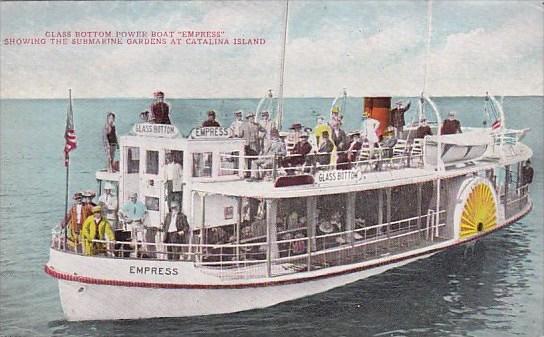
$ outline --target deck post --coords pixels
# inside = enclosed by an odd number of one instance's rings
[[[423,184],[422,183],[418,183],[417,186],[417,229],[419,230],[421,227],[422,206],[422,188]]]
[[[307,231],[307,236],[311,241],[311,245],[315,251],[316,243],[316,238],[315,240],[316,233],[316,229],[318,221],[317,200],[317,196],[311,196],[306,199],[307,213],[307,222],[308,226]]]
[[[277,234],[277,223],[276,219],[277,213],[277,200],[273,199],[266,199],[266,218],[267,230],[266,234],[267,240],[266,239],[267,245],[267,276],[270,277],[272,276],[271,268],[273,259],[278,259]]]
[[[207,243],[206,233],[205,228],[205,198],[206,194],[204,193],[200,193],[201,205],[201,221],[200,240],[199,257],[199,261],[202,262],[203,253],[203,249],[202,245]]]
[[[388,246],[388,251],[390,248],[390,236],[391,216],[391,196],[392,188],[390,187],[386,189],[386,215],[387,227],[386,231]]]
[[[348,232],[347,237],[347,242],[351,244],[352,242],[353,244],[353,237],[354,237],[353,233],[355,218],[356,192],[349,192],[351,193],[347,193],[346,198],[347,198],[346,203],[346,212],[345,216],[346,222],[346,226],[345,230]]]
[[[239,248],[240,242],[240,229],[243,215],[242,212],[243,209],[242,204],[242,197],[239,197],[238,200],[237,206],[238,220],[236,224],[236,234],[235,232],[236,238],[236,251],[235,249],[236,257],[236,261],[240,261],[240,246]]]
[[[379,189],[377,190],[378,194],[378,225],[384,224],[383,223],[383,194],[382,190]],[[380,230],[381,232],[381,227]]]
[[[505,171],[504,190],[504,202],[503,200],[505,216],[508,217],[508,200],[509,186],[511,175],[510,165],[506,165],[505,167]]]

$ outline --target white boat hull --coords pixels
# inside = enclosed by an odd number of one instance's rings
[[[319,293],[381,273],[389,269],[394,268],[431,255],[431,254],[371,269],[329,278],[290,284],[262,287],[246,287],[235,289],[171,289],[127,287],[88,284],[77,282],[59,280],[59,287],[62,306],[66,319],[70,321],[150,318],[159,317],[174,317],[222,314],[268,307],[280,303]]]
[[[163,317],[176,317],[230,313],[261,308],[327,291],[433,255],[450,247],[467,243],[500,229],[518,220],[531,210],[533,203],[529,201],[521,211],[490,231],[462,240],[452,240],[440,242],[430,246],[355,264],[336,266],[308,272],[291,273],[270,278],[224,279],[208,269],[195,267],[192,262],[136,259],[115,259],[103,257],[87,257],[51,249],[50,259],[44,270],[58,280],[61,303],[66,319],[70,321],[132,319]]]

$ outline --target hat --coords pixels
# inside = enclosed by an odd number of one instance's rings
[[[215,116],[216,114],[214,110],[209,110],[207,113],[208,116]]]
[[[134,192],[130,194],[130,198],[134,198],[132,197],[137,198],[138,196],[139,195],[135,192]]]
[[[327,234],[330,233],[331,233],[334,231],[334,227],[330,222],[326,221],[322,223],[319,226],[320,231]]]
[[[355,137],[360,137],[360,132],[355,132],[350,136]]]
[[[425,122],[428,120],[425,118],[423,118],[419,121],[421,122]]]
[[[246,120],[248,118],[255,117],[255,114],[251,112],[246,115]]]
[[[113,189],[113,187],[111,183],[107,182],[106,184],[105,182],[104,189],[106,190],[110,189],[109,190]]]
[[[154,92],[154,96],[157,97],[164,97],[164,93],[161,91],[156,91],[158,92]]]
[[[323,131],[322,133],[322,137],[326,137],[324,136],[328,137],[329,136],[329,132],[327,131]]]
[[[448,116],[455,116],[456,112],[454,111],[450,111],[448,114]]]
[[[102,210],[101,206],[95,206],[92,208],[92,212],[93,214],[101,212],[101,208]]]
[[[242,111],[235,111],[234,114],[236,116],[240,115],[241,116],[242,115]]]
[[[267,111],[263,111],[262,110],[261,115],[269,115],[269,112]]]
[[[299,123],[295,123],[289,128],[294,130],[298,129],[301,129],[302,127],[303,126]]]
[[[74,194],[73,199],[78,200],[76,199],[81,199],[82,197],[82,193],[80,192],[78,192]]]
[[[83,196],[91,197],[95,197],[96,195],[96,193],[92,190],[86,190],[85,192],[84,190]]]
[[[302,133],[300,136],[300,138],[308,138],[309,137],[307,133]]]
[[[170,207],[173,208],[175,207],[178,208],[180,207],[180,205],[178,201],[172,201]]]
[[[340,111],[339,107],[338,106],[334,106],[331,111],[333,113],[339,113]]]

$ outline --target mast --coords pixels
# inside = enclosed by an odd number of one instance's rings
[[[283,118],[284,102],[284,95],[283,91],[284,85],[285,61],[286,55],[286,47],[288,28],[288,20],[289,0],[287,0],[285,9],[284,18],[284,28],[283,41],[281,53],[280,78],[279,88],[278,93],[278,109],[276,118],[277,120],[277,125],[278,131],[282,129]]]

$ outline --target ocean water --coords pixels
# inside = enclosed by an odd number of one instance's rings
[[[42,272],[47,260],[51,228],[61,219],[64,206],[63,138],[67,100],[0,100],[0,336],[307,336],[542,336],[544,332],[544,272],[543,155],[544,97],[504,97],[507,127],[532,129],[524,141],[534,149],[533,165],[537,174],[531,189],[535,207],[529,215],[506,229],[490,235],[478,243],[474,252],[467,253],[460,247],[408,265],[328,292],[267,308],[226,315],[185,318],[95,322],[66,322],[63,318],[56,281]],[[118,134],[126,133],[149,104],[149,99],[75,99],[74,110],[78,147],[71,155],[70,192],[96,187],[94,173],[105,165],[101,141],[101,132],[107,111],[114,111],[117,115]],[[254,110],[258,99],[169,100],[173,108],[172,118],[184,133],[201,122],[210,107],[218,111],[218,119],[225,125],[230,124],[235,109]],[[329,109],[332,99],[328,98],[286,99],[284,128],[297,120],[312,128],[316,115]],[[456,110],[463,125],[481,126],[484,102],[482,97],[434,99],[444,115],[451,110]],[[360,124],[361,98],[350,98],[347,103],[346,122],[354,128]],[[412,121],[413,107],[406,119]]]

